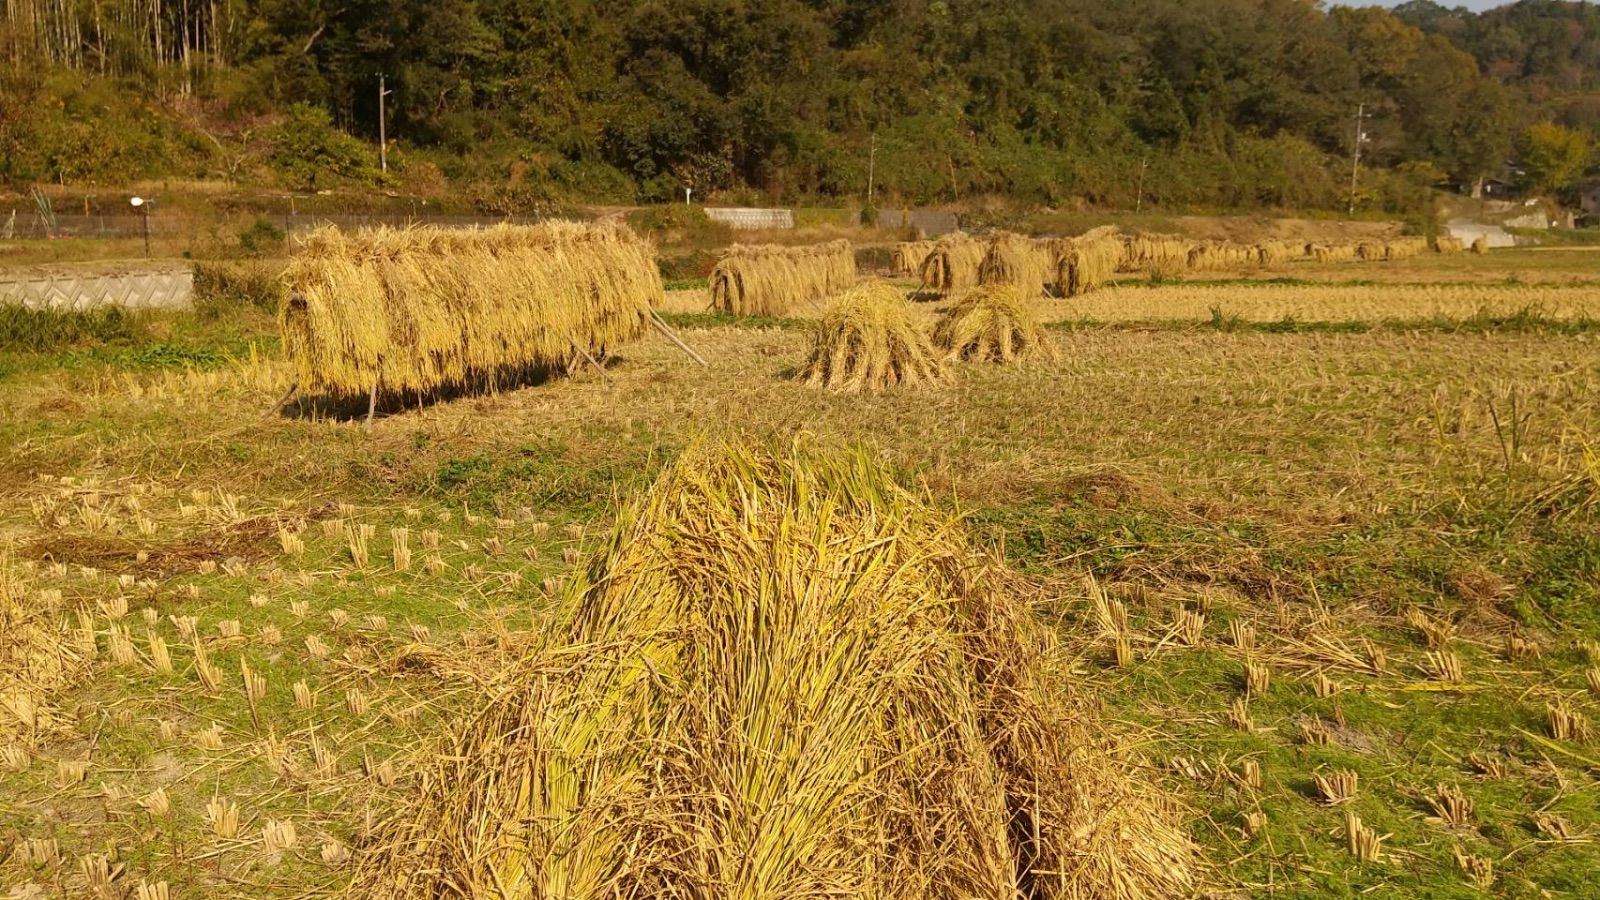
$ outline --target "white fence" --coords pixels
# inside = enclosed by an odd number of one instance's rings
[[[794,229],[794,222],[792,209],[735,208],[708,208],[704,211],[711,220],[728,225],[733,230]]]

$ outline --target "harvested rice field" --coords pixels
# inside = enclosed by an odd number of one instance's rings
[[[708,311],[706,290],[670,293],[661,315],[705,367],[653,329],[607,342],[605,357],[461,394],[383,397],[369,426],[366,405],[306,398],[272,411],[299,376],[270,315],[248,307],[143,316],[102,340],[0,352],[0,897],[745,897],[1592,897],[1600,845],[1600,300],[1576,277],[1533,278],[1535,253],[1360,264],[1409,274],[1396,284],[1191,282],[1130,276],[1073,300],[914,302],[828,346],[947,323],[929,358],[949,372],[852,393],[806,383],[823,310],[741,317]]]

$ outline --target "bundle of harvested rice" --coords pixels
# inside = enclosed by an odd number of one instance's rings
[[[1462,253],[1466,247],[1460,239],[1446,235],[1440,235],[1435,238],[1435,244],[1434,248],[1437,253],[1444,255],[1452,255]]]
[[[933,344],[945,352],[947,360],[1009,364],[1036,355],[1054,359],[1058,353],[1056,345],[1039,321],[1032,307],[1033,301],[1019,289],[1011,286],[985,286],[968,291],[941,319],[933,333]]]
[[[1116,226],[1105,226],[1059,243],[1055,288],[1057,296],[1069,298],[1083,295],[1101,287],[1121,266],[1127,248]]]
[[[1042,295],[1046,284],[1056,281],[1056,253],[1051,243],[1003,231],[992,239],[984,256],[979,265],[978,280],[980,285],[1006,285],[1018,287],[1030,295]]]
[[[1471,243],[1470,248],[1471,253],[1475,255],[1487,255],[1489,250],[1486,236],[1480,236]]]
[[[60,590],[32,590],[6,559],[0,557],[0,746],[19,740],[31,745],[39,738],[61,729],[69,723],[54,704],[63,691],[86,673],[94,651],[87,644],[93,634],[67,625]]]
[[[973,287],[978,284],[979,269],[988,251],[987,244],[958,231],[940,238],[924,261],[920,274],[923,290],[946,294]]]
[[[1284,263],[1301,256],[1306,255],[1304,245],[1294,244],[1279,240],[1265,240],[1256,245],[1257,262],[1263,266],[1270,266]]]
[[[1312,246],[1310,254],[1317,263],[1335,263],[1356,261],[1357,257],[1357,246],[1349,244],[1318,244]]]
[[[1194,242],[1180,236],[1152,234],[1139,234],[1128,239],[1122,271],[1147,271],[1153,274],[1174,274],[1187,269],[1191,251],[1194,247]]]
[[[732,446],[692,449],[622,513],[606,552],[573,581],[553,640],[491,685],[491,697],[436,756],[409,807],[388,821],[361,863],[348,896],[384,900],[425,897],[601,900],[614,897],[841,898],[1164,898],[1194,895],[1196,853],[1159,788],[1135,780],[1084,700],[1068,693],[1066,672],[1004,570],[967,547],[957,518],[898,485],[861,453],[826,455],[802,446],[774,455]]]
[[[1357,243],[1355,250],[1356,258],[1362,261],[1384,261],[1387,257],[1387,246],[1384,242],[1372,241],[1362,241]]]
[[[1259,264],[1259,254],[1253,246],[1239,244],[1228,241],[1205,241],[1193,248],[1190,252],[1188,260],[1188,269],[1195,271],[1207,272],[1232,271],[1247,268],[1252,268]]]
[[[663,288],[651,245],[623,226],[554,222],[529,227],[504,225],[483,230],[403,229],[380,228],[347,233],[334,228],[321,229],[302,240],[287,270],[288,299],[279,314],[284,346],[296,365],[301,389],[346,396],[364,394],[379,384],[389,390],[420,391],[495,379],[506,373],[567,365],[581,349],[594,355],[635,337],[647,326],[652,307],[663,300]]]
[[[943,382],[948,374],[929,341],[913,320],[910,305],[900,292],[888,284],[866,284],[843,295],[831,305],[813,334],[808,359],[798,376],[808,384],[842,392],[878,391],[900,384],[912,385]]]
[[[920,240],[900,243],[895,246],[892,263],[893,272],[898,275],[919,276],[923,265],[935,246],[935,241]]]
[[[854,249],[848,241],[841,239],[821,244],[795,247],[768,245],[736,245],[720,260],[710,276],[711,307],[715,310],[741,316],[779,316],[805,304],[816,303],[848,289],[856,283],[857,273]]]
[[[1427,239],[1423,237],[1403,237],[1386,242],[1384,259],[1391,261],[1401,260],[1415,257],[1427,251],[1429,247]]]

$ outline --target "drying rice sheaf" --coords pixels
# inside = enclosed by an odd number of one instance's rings
[[[863,453],[828,455],[800,446],[776,456],[730,446],[692,449],[622,514],[608,548],[570,588],[557,638],[501,678],[485,708],[464,722],[423,779],[414,803],[383,826],[375,852],[364,856],[349,895],[364,898],[522,898],[709,897],[799,900],[831,898],[1168,898],[1194,894],[1195,852],[1158,787],[1134,780],[1081,698],[1068,694],[1063,669],[1004,570],[968,549],[958,520],[885,476]]]
[[[19,737],[31,743],[36,737],[58,730],[64,723],[53,703],[63,689],[76,681],[87,670],[89,654],[85,645],[86,633],[73,634],[64,619],[66,612],[61,607],[60,592],[29,591],[29,587],[12,568],[8,560],[0,559],[0,745]]]
[[[945,352],[948,359],[975,362],[1011,363],[1035,355],[1055,358],[1058,352],[1055,344],[1041,324],[1033,308],[1035,301],[1016,288],[1009,286],[984,286],[968,292],[945,315],[936,326],[933,336],[934,345]]]
[[[991,240],[984,256],[979,265],[978,280],[981,285],[1007,285],[1017,287],[1031,295],[1043,295],[1046,284],[1053,284],[1057,277],[1056,252],[1051,243],[1012,233],[1000,233]]]
[[[1304,245],[1291,243],[1280,240],[1264,240],[1255,246],[1258,264],[1265,266],[1280,264],[1304,255]]]
[[[923,289],[943,294],[948,294],[976,286],[979,282],[979,269],[988,251],[987,244],[958,231],[940,238],[924,262],[920,272]]]
[[[1116,227],[1106,226],[1060,242],[1056,271],[1055,290],[1059,297],[1076,297],[1100,288],[1121,266],[1127,249]]]
[[[1452,236],[1446,236],[1442,235],[1435,238],[1435,244],[1434,248],[1438,254],[1451,255],[1458,254],[1464,251],[1465,247],[1463,242],[1459,239]]]
[[[813,334],[808,359],[798,376],[808,384],[842,392],[876,391],[899,385],[911,385],[943,382],[947,374],[942,361],[912,317],[911,307],[899,290],[882,283],[863,285],[837,299],[828,309]]]
[[[922,240],[898,243],[893,254],[892,266],[894,273],[899,275],[916,276],[920,274],[923,265],[935,246],[935,241]]]
[[[524,369],[567,365],[581,349],[594,355],[635,337],[647,326],[652,307],[663,301],[663,288],[651,245],[623,226],[556,222],[532,226],[503,225],[478,231],[431,228],[375,229],[346,233],[334,228],[321,229],[301,241],[286,273],[290,297],[279,314],[285,349],[295,363],[301,389],[344,395],[362,395],[379,383],[389,390],[424,391],[483,380]]]
[[[1260,263],[1260,256],[1255,247],[1226,241],[1206,241],[1196,246],[1190,251],[1188,259],[1188,268],[1195,271],[1206,272],[1227,271],[1254,267]]]
[[[1471,253],[1475,255],[1487,255],[1489,250],[1486,237],[1484,236],[1479,236],[1471,243],[1470,248]]]
[[[1423,237],[1404,237],[1389,241],[1385,246],[1385,252],[1384,259],[1392,261],[1416,257],[1429,250],[1429,244],[1427,239]]]
[[[711,307],[715,310],[739,316],[780,316],[803,304],[815,303],[848,289],[857,281],[857,271],[854,250],[849,242],[843,239],[816,245],[792,247],[772,245],[736,245],[720,260],[710,276]]]
[[[1311,246],[1309,253],[1317,263],[1329,263],[1350,262],[1357,259],[1357,246],[1349,244],[1319,244]]]
[[[1174,274],[1187,269],[1194,242],[1181,236],[1152,234],[1139,234],[1128,239],[1125,258],[1123,264],[1123,271],[1145,271],[1162,274]]]

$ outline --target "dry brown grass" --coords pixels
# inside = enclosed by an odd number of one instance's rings
[[[85,674],[94,655],[93,615],[83,612],[76,624],[68,621],[60,590],[34,590],[8,559],[0,556],[0,747],[18,742],[31,747],[43,736],[59,730],[66,722],[55,702],[63,691]]]
[[[352,895],[379,898],[454,894],[511,898],[636,896],[1161,898],[1190,896],[1195,888],[1194,851],[1158,788],[1136,781],[1102,741],[1097,723],[1046,655],[1044,637],[1003,573],[968,548],[955,518],[891,482],[863,455],[821,455],[801,447],[775,455],[729,446],[691,451],[622,513],[609,549],[570,589],[557,640],[497,680],[492,699],[462,722],[429,770],[415,801],[385,826],[375,852],[364,857]]]
[[[736,245],[720,260],[710,277],[709,284],[711,309],[741,316],[782,316],[802,305],[814,304],[849,289],[856,282],[857,272],[853,248],[849,242],[841,239],[818,245],[793,247],[770,245],[752,246]]]
[[[913,318],[911,305],[897,288],[882,283],[860,286],[837,299],[814,330],[807,359],[797,376],[807,384],[835,391],[851,393],[879,391],[902,385],[910,386],[941,383],[947,379],[945,365]]]
[[[427,391],[484,380],[527,368],[566,366],[582,350],[595,355],[637,336],[646,327],[651,309],[662,301],[662,287],[652,247],[623,226],[555,222],[531,227],[501,226],[480,231],[429,228],[361,230],[350,234],[328,227],[302,240],[286,272],[288,298],[279,317],[285,345],[303,390],[345,396],[365,394],[379,384],[392,391]]]

